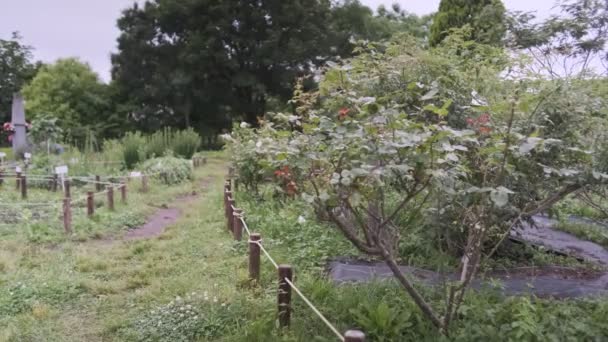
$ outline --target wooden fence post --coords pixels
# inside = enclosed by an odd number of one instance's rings
[[[107,205],[109,210],[113,211],[114,209],[114,202],[113,189],[111,185],[110,185],[108,186],[107,187]]]
[[[71,222],[71,200],[69,197],[63,199],[63,217],[64,229],[66,234],[70,234],[72,233]]]
[[[101,179],[99,175],[96,175],[95,178],[95,188],[97,192],[100,192],[102,189]]]
[[[363,332],[356,330],[348,330],[344,335],[344,342],[365,342],[365,335]]]
[[[0,186],[2,186],[4,182],[3,173],[3,171],[0,171]]]
[[[260,251],[261,253],[260,247],[258,244],[261,240],[261,235],[258,233],[252,233],[249,238],[249,280],[255,280],[256,283],[259,283],[260,277]]]
[[[228,206],[227,225],[227,229],[232,232],[233,225],[234,219],[234,212],[233,207],[237,206],[236,205],[236,203],[234,199],[230,197],[228,199]]]
[[[21,177],[21,195],[22,199],[26,199],[27,197],[27,179],[25,175]]]
[[[121,201],[124,205],[127,201],[127,185],[126,183],[122,183],[120,188],[121,190]]]
[[[231,181],[230,179],[226,179],[225,184],[225,188],[227,191],[231,191],[232,189],[231,185]]]
[[[94,192],[92,191],[88,191],[87,194],[87,215],[88,217],[92,217],[94,214],[95,209],[94,196]]]
[[[293,274],[291,265],[279,265],[278,272],[279,279],[277,301],[278,299],[278,311],[279,325],[281,328],[290,326],[291,306],[291,294],[292,290],[290,286],[285,279],[292,281]]]
[[[141,178],[142,182],[142,186],[141,190],[144,194],[145,193],[148,191],[148,179],[147,175],[143,175]]]
[[[20,187],[21,179],[20,181],[21,176],[21,172],[16,172],[16,190],[19,190],[20,188]]]
[[[243,210],[241,209],[236,208],[234,211],[233,216],[233,227],[232,225],[233,236],[236,241],[240,241],[242,240],[242,236],[243,224],[241,220],[243,216]]]
[[[225,200],[225,216],[228,220],[230,211],[229,212],[230,207],[229,205],[229,201],[232,195],[232,192],[230,191],[226,191],[224,192]]]
[[[68,179],[64,180],[64,187],[65,193],[64,197],[67,198],[71,198],[70,180],[66,180]]]
[[[58,176],[59,175],[55,174],[53,176],[51,188],[53,192],[56,192],[58,187]]]

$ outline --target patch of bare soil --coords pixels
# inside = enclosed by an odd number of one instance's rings
[[[164,209],[160,209],[147,219],[146,223],[142,226],[131,230],[126,234],[124,236],[123,240],[130,240],[141,239],[159,236],[164,232],[165,228],[177,221],[181,213],[179,209],[175,208],[168,208]]]
[[[122,238],[125,240],[132,240],[149,238],[159,236],[164,232],[165,228],[176,222],[180,218],[181,214],[180,210],[171,206],[165,205],[148,218],[143,226],[131,230]],[[188,193],[180,195],[175,198],[174,203],[190,203],[194,201],[199,197],[200,193],[195,190]],[[212,181],[214,177],[206,177],[201,180],[199,187],[204,191]]]

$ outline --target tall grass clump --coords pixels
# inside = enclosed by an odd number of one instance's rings
[[[114,139],[104,140],[101,155],[101,159],[107,161],[124,161],[124,147],[122,143],[118,140]]]
[[[146,139],[142,136],[140,132],[129,132],[124,136],[122,140],[123,148],[123,157],[125,165],[129,169],[133,168],[136,164],[142,161],[140,150],[144,147],[146,143]]]
[[[197,151],[201,144],[201,136],[191,128],[187,128],[189,129],[174,132],[172,139],[172,150],[175,155],[188,159],[192,158],[192,157]]]
[[[167,127],[162,130],[156,132],[146,138],[146,144],[145,149],[146,159],[158,157],[162,157],[166,152],[170,148],[173,134],[170,128]]]

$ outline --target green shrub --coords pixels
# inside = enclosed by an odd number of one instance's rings
[[[156,158],[145,161],[142,166],[145,173],[152,174],[166,184],[176,184],[193,178],[192,167],[189,160],[177,158],[172,156],[165,156],[167,157]]]
[[[172,149],[175,155],[185,158],[190,159],[197,151],[201,144],[201,139],[200,135],[191,128],[187,128],[189,129],[174,132],[172,139]]]
[[[123,157],[125,165],[129,169],[133,168],[136,164],[142,161],[140,150],[145,146],[146,142],[145,138],[141,134],[140,132],[129,132],[124,136],[122,140],[123,148]]]

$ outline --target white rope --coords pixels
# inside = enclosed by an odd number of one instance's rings
[[[96,184],[115,185],[121,185],[121,183],[106,182],[102,181],[98,181],[86,178],[87,177],[69,177],[68,179],[72,180],[76,180],[88,183]]]
[[[345,340],[343,336],[325,317],[310,301],[288,278],[284,278],[285,282],[290,285],[290,286],[302,299],[313,311],[340,340],[341,341]]]
[[[16,207],[35,206],[52,206],[56,205],[56,203],[48,202],[41,202],[35,203],[0,203],[0,206],[11,207]]]
[[[121,164],[125,162],[121,161],[89,161],[85,160],[82,162],[83,164],[87,163],[104,164]]]
[[[247,233],[249,237],[250,235],[251,237],[251,233],[245,221],[244,216],[243,218],[242,216],[238,218],[241,220],[243,227]]]
[[[71,203],[77,203],[81,201],[86,200],[88,198],[88,194],[85,195],[71,201]],[[95,193],[93,193],[93,197],[103,194],[108,192],[108,189]]]
[[[276,269],[280,268],[279,267],[277,263],[275,261],[262,245],[260,240],[256,241],[252,241],[257,244],[264,253],[266,256]]]

